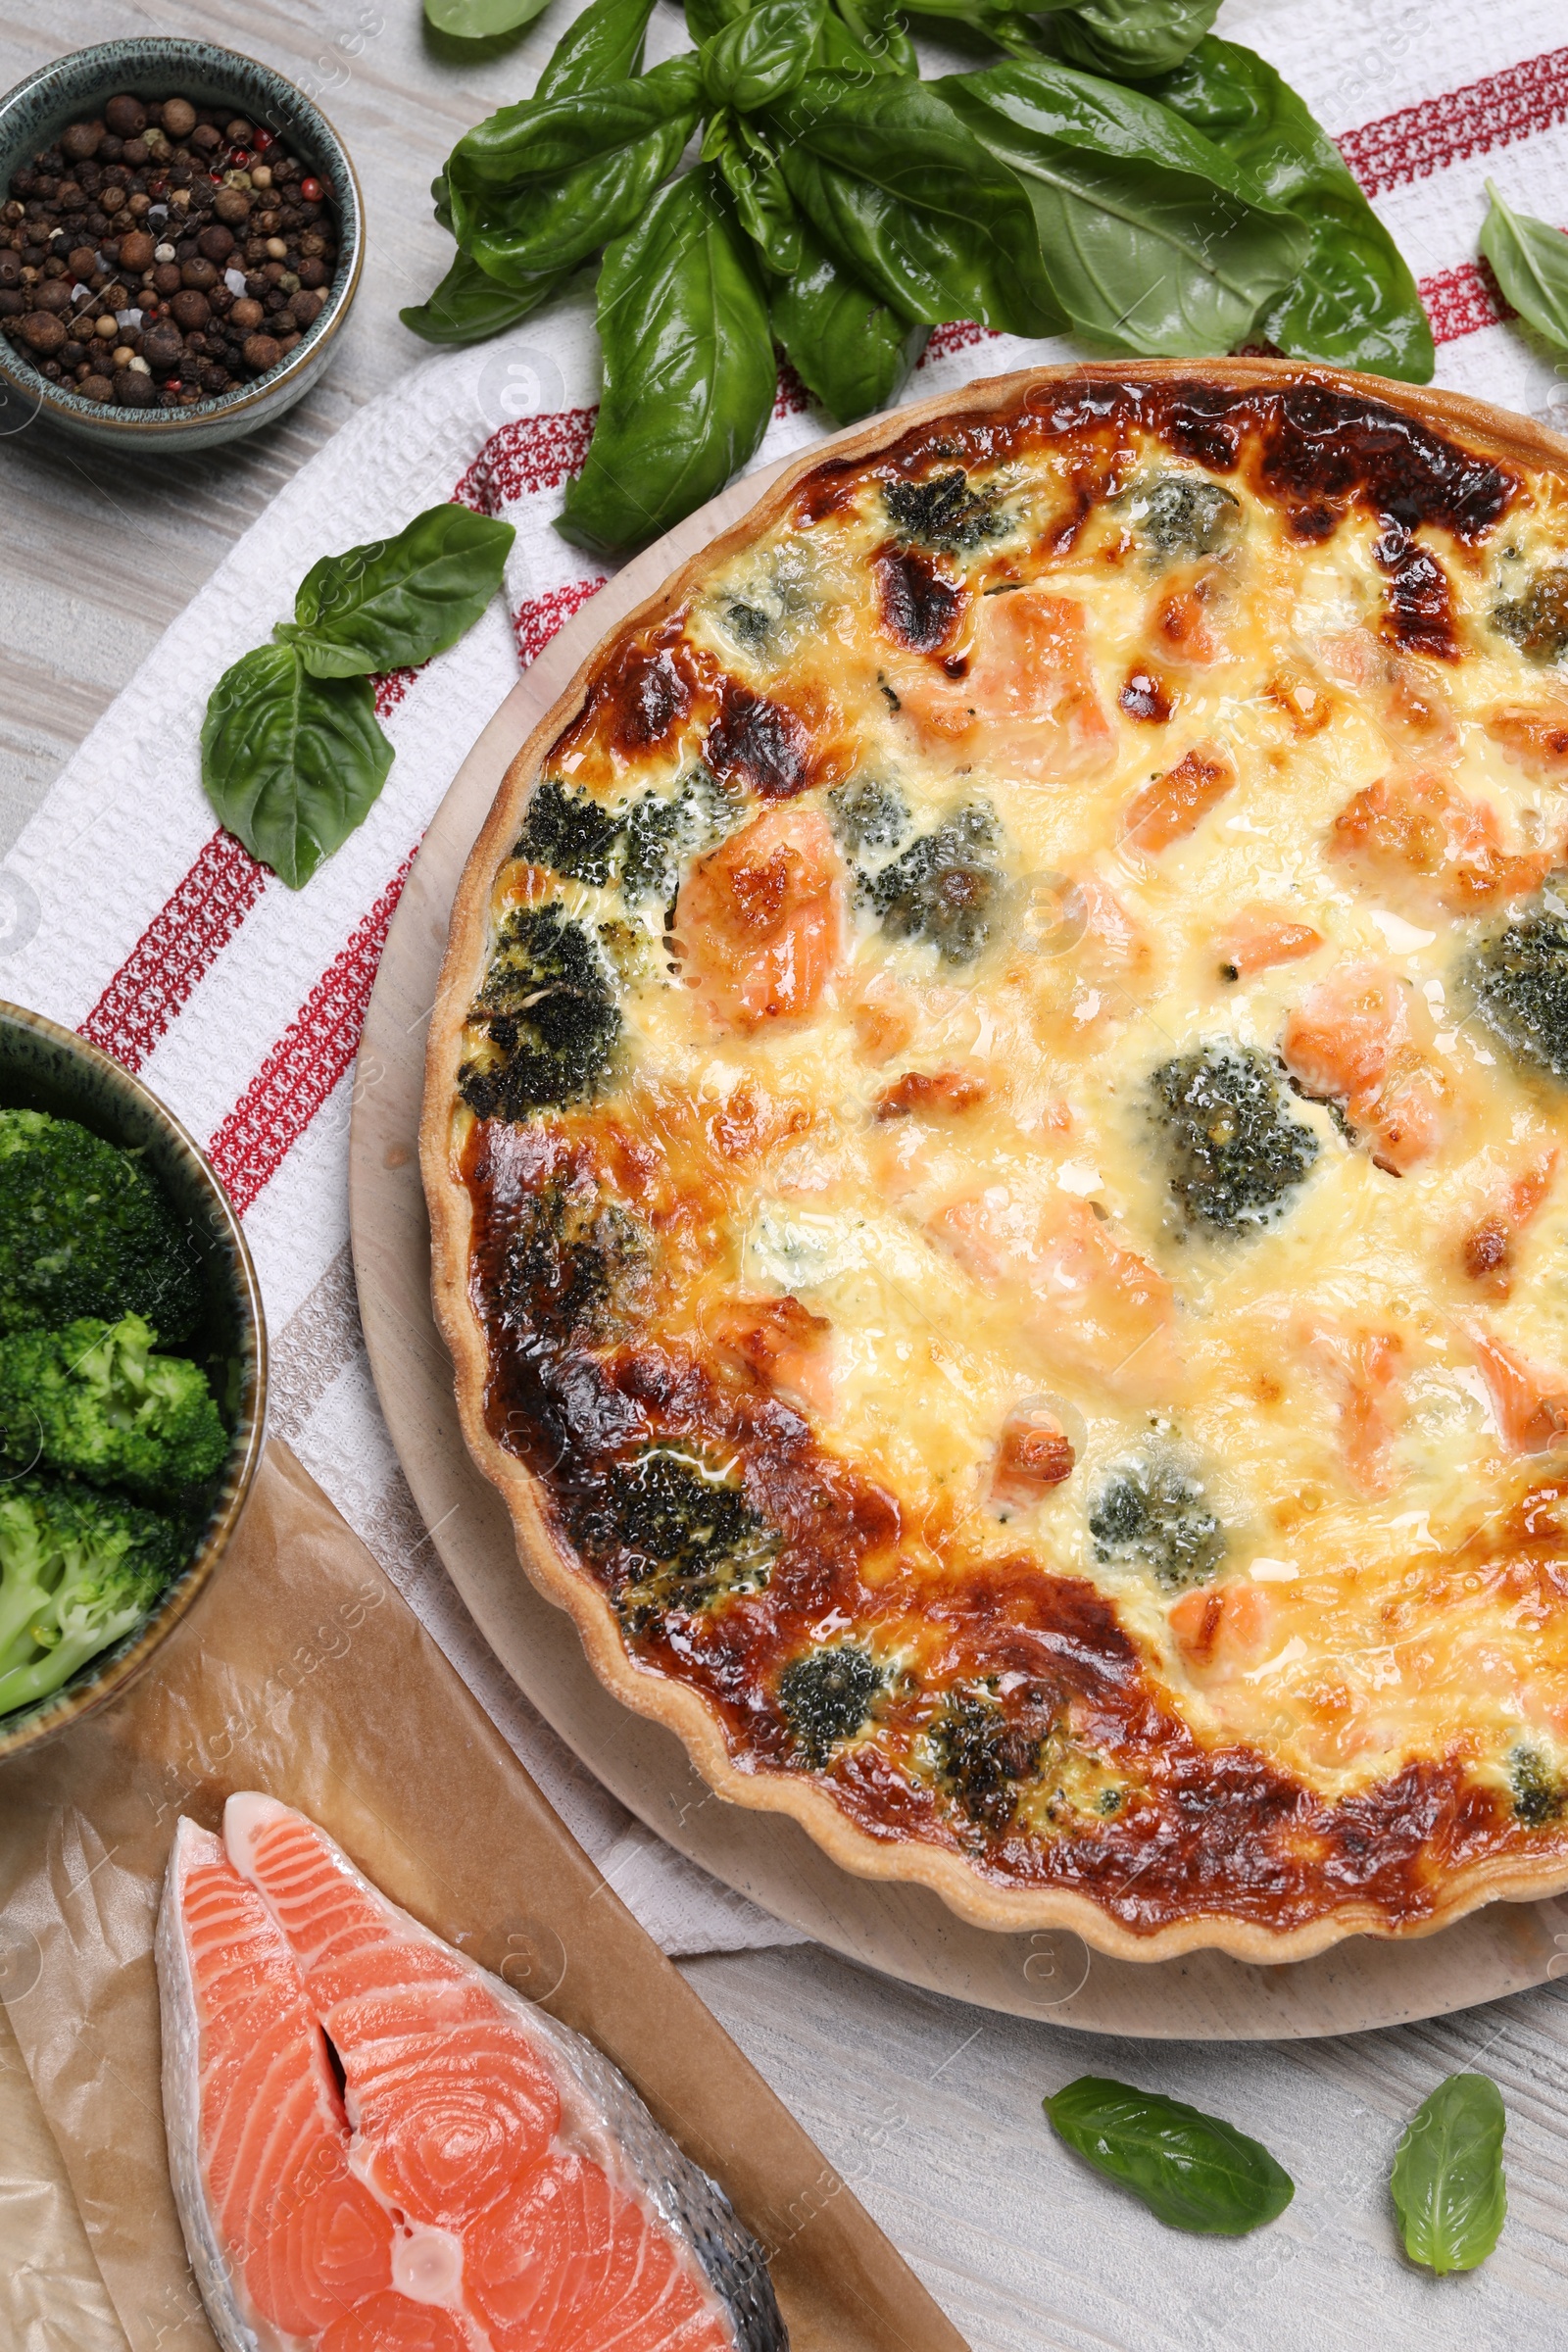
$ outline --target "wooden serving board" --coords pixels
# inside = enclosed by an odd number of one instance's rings
[[[744,515],[784,468],[780,465],[735,483],[620,571],[556,637],[503,703],[467,756],[425,836],[391,926],[363,1036],[351,1135],[350,1200],[354,1257],[367,1346],[387,1426],[432,1542],[475,1620],[517,1686],[595,1776],[647,1826],[724,1884],[847,1957],[906,1982],[987,2007],[1099,2033],[1147,2037],[1236,2039],[1312,2036],[1397,2025],[1500,1998],[1568,1973],[1568,1898],[1533,1905],[1495,1903],[1437,1936],[1398,1943],[1359,1936],[1305,1962],[1258,1967],[1213,1951],[1148,1965],[1105,1958],[1069,1931],[999,1934],[962,1922],[927,1889],[858,1879],[838,1868],[791,1819],[726,1805],[700,1780],[675,1734],[623,1708],[593,1676],[570,1621],[542,1597],[520,1568],[505,1507],[470,1460],[459,1424],[448,1358],[430,1312],[428,1227],[416,1156],[424,1045],[456,886],[510,762],[601,639],[680,565]]]

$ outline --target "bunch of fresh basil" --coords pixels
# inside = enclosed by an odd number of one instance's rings
[[[1068,332],[1111,352],[1198,357],[1264,339],[1280,350],[1427,381],[1433,341],[1412,276],[1332,145],[1297,95],[1253,52],[1208,35],[1215,0],[684,0],[694,49],[641,72],[652,0],[593,0],[560,41],[530,101],[503,109],[460,140],[435,187],[437,213],[460,248],[451,271],[405,322],[437,343],[477,341],[525,317],[597,258],[604,392],[585,470],[569,489],[560,528],[577,544],[624,554],[710,497],[756,451],[773,405],[776,344],[839,422],[891,403],[933,324],[969,319],[1027,336]],[[943,22],[1005,54],[988,69],[922,81],[906,24],[910,15]],[[699,161],[682,174],[679,163],[700,131]]]
[[[320,560],[296,592],[294,621],[274,625],[273,642],[248,654],[226,671],[209,698],[201,738],[202,783],[220,823],[290,887],[298,889],[365,819],[381,790],[395,755],[376,718],[372,675],[418,664],[457,642],[478,617],[499,585],[514,528],[448,503],[422,513],[395,537]]]

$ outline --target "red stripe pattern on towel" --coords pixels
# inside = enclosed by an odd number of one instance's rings
[[[1439,345],[1457,340],[1482,329],[1513,318],[1518,316],[1502,294],[1490,265],[1483,259],[1476,263],[1467,262],[1420,280],[1419,291],[1430,319],[1435,340]]]
[[[151,921],[81,1025],[78,1033],[132,1071],[138,1070],[265,890],[268,872],[233,836],[220,829],[207,842],[183,879]]]
[[[498,515],[508,504],[557,487],[582,467],[598,412],[596,407],[518,418],[499,428],[488,440],[457,485],[452,497],[484,514]]]
[[[998,332],[975,321],[956,321],[940,324],[933,328],[916,367],[923,368],[930,362],[997,338]]]
[[[412,850],[387,887],[315,988],[300,1011],[208,1145],[208,1153],[239,1215],[248,1211],[352,1063],[358,1048],[378,964],[392,916],[415,858]]]
[[[525,668],[531,663],[568,619],[606,584],[603,576],[586,581],[568,582],[523,603],[515,613],[514,623],[520,662]]]
[[[1560,48],[1521,62],[1499,73],[1398,111],[1345,134],[1338,142],[1342,155],[1368,197],[1408,184],[1461,161],[1490,153],[1551,127],[1568,117],[1568,48]]]

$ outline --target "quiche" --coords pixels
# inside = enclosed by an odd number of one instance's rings
[[[852,1872],[920,1883],[993,1928],[1068,1927],[1124,1958],[1214,1945],[1254,1960],[1300,1958],[1349,1934],[1419,1935],[1489,1899],[1552,1893],[1568,1877],[1568,445],[1468,401],[1279,363],[1240,360],[1028,372],[884,418],[808,456],[602,645],[512,768],[462,882],[429,1046],[422,1149],[438,1298],[468,1445],[511,1507],[524,1569],[575,1620],[596,1672],[627,1704],[673,1727],[722,1797],[793,1815]]]

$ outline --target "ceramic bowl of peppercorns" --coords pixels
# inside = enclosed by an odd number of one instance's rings
[[[308,95],[261,63],[194,39],[119,40],[73,53],[28,77],[0,104],[0,435],[44,418],[76,437],[120,449],[199,448],[239,436],[290,408],[321,374],[359,283],[363,241],[361,194],[347,152]]]

